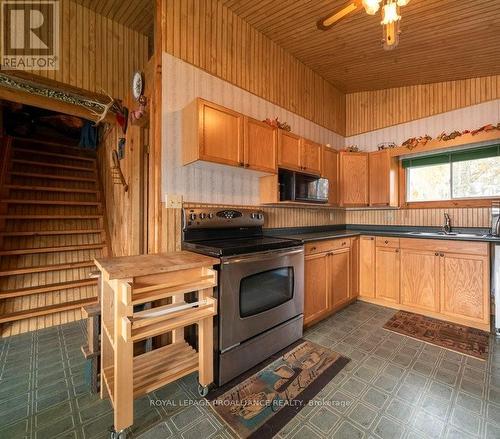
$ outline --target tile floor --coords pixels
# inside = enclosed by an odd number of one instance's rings
[[[329,347],[351,358],[351,362],[315,397],[314,404],[306,407],[278,434],[279,438],[396,438],[500,438],[500,341],[491,340],[491,355],[486,363],[383,330],[382,326],[395,311],[358,302],[307,331],[305,338]],[[0,438],[12,439],[23,438],[109,438],[107,430],[113,423],[110,403],[89,394],[85,382],[85,363],[79,350],[84,338],[84,325],[80,322],[0,340]],[[192,375],[167,386],[135,402],[135,424],[128,437],[153,438],[230,438],[234,436],[199,398],[196,391],[196,377]]]

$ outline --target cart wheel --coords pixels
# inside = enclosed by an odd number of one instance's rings
[[[113,428],[110,428],[110,439],[126,439],[126,430],[117,431]]]
[[[198,392],[201,397],[206,397],[209,391],[209,387],[207,386],[203,386],[200,384],[198,384]]]

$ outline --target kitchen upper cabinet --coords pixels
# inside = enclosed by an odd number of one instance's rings
[[[464,324],[471,322],[485,325],[489,325],[489,304],[490,300],[489,293],[489,260],[488,256],[453,253],[446,252],[441,254],[440,258],[441,262],[441,283],[442,287],[441,296],[441,313],[446,316],[449,316]]]
[[[302,172],[301,163],[301,153],[302,155],[301,137],[294,134],[283,130],[278,130],[278,166],[281,168]]]
[[[396,303],[400,302],[400,256],[398,248],[388,247],[376,247],[376,253],[375,286],[376,298],[386,301]]]
[[[375,237],[371,236],[361,236],[359,242],[359,293],[360,297],[375,298],[375,260],[376,256]]]
[[[243,147],[244,116],[237,112],[198,98],[183,110],[183,160],[185,164],[200,160],[235,166],[244,166]]]
[[[348,207],[353,206],[368,206],[369,202],[369,188],[368,184],[369,162],[368,153],[359,152],[355,153],[341,151],[339,155],[340,183],[340,205]]]
[[[369,156],[369,202],[370,206],[390,206],[395,207],[399,205],[398,178],[398,162],[397,158],[391,157],[389,149],[370,153]]]
[[[349,301],[351,297],[350,290],[350,248],[336,250],[330,254],[329,268],[330,270],[330,286],[331,284],[330,293],[331,303],[330,308],[333,309],[337,308]]]
[[[310,174],[321,175],[321,170],[322,145],[303,138],[301,140],[301,166],[302,172]]]
[[[322,169],[321,176],[329,180],[329,204],[334,206],[338,205],[339,187],[339,152],[332,148],[323,145],[322,154]]]
[[[317,321],[327,315],[330,306],[328,272],[329,257],[325,253],[309,255],[305,257],[305,285],[304,308],[304,326]]]
[[[440,270],[440,252],[425,250],[401,249],[401,304],[413,307],[420,310],[435,312],[439,311]]]
[[[259,171],[273,173],[277,173],[277,130],[265,123],[249,117],[245,117],[244,124],[244,167]]]

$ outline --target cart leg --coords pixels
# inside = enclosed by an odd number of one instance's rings
[[[124,430],[116,431],[112,426],[109,431],[110,431],[110,439],[126,439],[126,430]]]
[[[198,340],[199,362],[199,382],[202,387],[208,387],[213,381],[213,352],[212,348],[213,342],[213,317],[203,319],[199,323],[199,336]],[[211,297],[213,292],[213,288],[209,288],[199,291],[199,300],[201,301],[207,297]]]

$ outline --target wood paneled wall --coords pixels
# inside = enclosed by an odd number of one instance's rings
[[[216,0],[170,0],[163,3],[165,7],[166,30],[164,45],[166,51],[170,54],[207,71],[212,74],[335,132],[344,135],[345,131],[345,95],[284,50]]]
[[[419,119],[495,99],[500,99],[500,76],[485,77],[454,81],[394,88],[382,90],[354,93],[346,95],[346,135],[350,136]]]
[[[148,60],[148,39],[145,35],[141,34],[69,0],[59,1],[60,9],[60,61],[59,70],[51,71],[32,71],[32,73],[69,85],[94,92],[104,92],[118,98],[126,98],[130,88],[130,80],[134,71],[143,67]]]
[[[243,206],[190,203],[184,203],[185,208],[213,207],[222,208],[239,208],[260,209],[264,211],[266,220],[264,228],[300,227],[328,225],[345,224],[345,211],[341,210],[325,209],[311,209],[289,208],[258,206]],[[165,208],[163,216],[164,238],[164,246],[163,251],[175,251],[181,249],[181,230],[182,226],[181,215],[181,209]]]
[[[386,225],[419,226],[442,226],[444,222],[444,212],[449,213],[452,220],[452,226],[457,227],[481,227],[486,228],[490,226],[491,216],[491,208],[451,208],[449,209],[412,209],[390,210],[352,210],[346,211],[346,224],[355,224]]]

